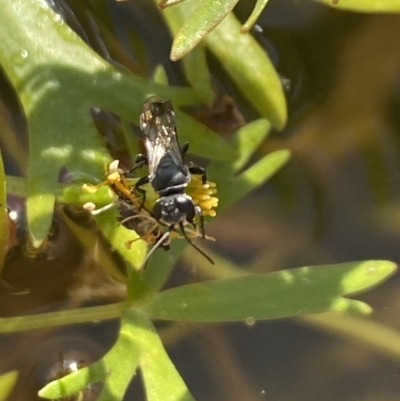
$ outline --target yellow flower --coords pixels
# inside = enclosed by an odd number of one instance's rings
[[[196,204],[200,206],[205,216],[216,217],[216,211],[214,210],[218,205],[219,200],[216,196],[212,196],[217,193],[216,183],[208,181],[204,184],[202,182],[202,177],[199,175],[191,175],[191,180],[186,189],[187,194],[191,196]]]

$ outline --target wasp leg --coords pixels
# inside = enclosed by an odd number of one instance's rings
[[[167,241],[170,234],[170,233],[174,226],[172,225],[158,240],[156,244],[154,245],[153,246],[147,254],[146,257],[142,263],[141,268],[140,266],[139,271],[143,270],[152,254],[161,246],[165,246],[163,244]]]
[[[189,172],[192,174],[197,175],[201,175],[202,177],[202,184],[206,184],[207,180],[206,170],[202,167],[193,165],[194,166],[189,166]]]
[[[185,228],[182,221],[179,224],[180,230],[182,234],[188,243],[201,254],[212,264],[216,264],[215,263],[211,258],[211,257],[207,255],[204,251],[191,241],[191,240],[188,236],[185,230]]]
[[[130,169],[126,171],[123,171],[121,175],[125,176],[140,168],[145,164],[148,164],[148,160],[146,155],[140,153],[135,157],[135,161],[134,166]]]
[[[199,216],[200,220],[200,232],[201,236],[204,240],[205,237],[204,222],[204,216],[202,210],[199,206],[196,206],[196,214]]]
[[[149,183],[149,177],[147,176],[143,176],[145,177],[141,177],[135,184],[135,190],[136,190],[142,194],[142,200],[140,205],[139,210],[142,209],[146,200],[146,191],[142,188],[140,187],[142,186]]]

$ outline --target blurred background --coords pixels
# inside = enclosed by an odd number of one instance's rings
[[[256,273],[302,266],[368,259],[400,260],[400,15],[370,15],[339,11],[310,1],[298,0],[271,0],[252,32],[273,61],[281,77],[287,97],[289,120],[283,132],[273,132],[260,148],[257,158],[282,147],[292,150],[292,160],[263,187],[218,217],[207,229],[217,240],[211,250]],[[336,334],[304,319],[294,318],[276,321],[237,324],[175,325],[159,324],[160,333],[174,362],[197,401],[309,400],[340,401],[398,400],[400,392],[400,361],[398,356],[372,349],[357,340]],[[15,212],[16,220],[9,223],[15,235],[0,286],[0,316],[11,316],[123,300],[124,288],[110,280],[100,268],[93,254],[84,249],[60,216],[56,215],[51,235],[41,252],[32,251],[27,243],[23,199],[10,196],[9,209]],[[169,62],[171,37],[154,2],[143,0],[126,2],[77,0],[51,2],[83,40],[114,65],[144,77],[151,77],[157,65],[162,64],[172,85],[185,85],[186,81],[179,62]],[[110,348],[117,335],[118,324],[111,322],[0,336],[0,374],[16,369],[21,370],[18,386],[8,399],[14,401],[37,400],[36,392],[46,382],[63,374],[73,360],[82,366],[96,360]],[[257,118],[257,114],[241,96],[216,60],[210,55],[208,61],[218,99],[212,108],[199,107],[192,110],[195,116],[227,138],[240,126]],[[26,169],[28,147],[26,124],[14,92],[3,73],[0,79],[0,142],[7,174],[24,176]],[[360,297],[375,308],[374,320],[400,330],[400,277],[395,276],[385,284]],[[119,143],[121,123],[116,116],[97,110],[92,115],[114,157],[126,161],[130,155]],[[207,278],[188,257],[183,257],[168,282],[172,286]],[[244,23],[255,3],[242,1],[235,9],[236,16]],[[126,397],[128,401],[145,399],[139,381],[134,380]],[[85,394],[85,400],[95,399],[96,392],[95,388]]]

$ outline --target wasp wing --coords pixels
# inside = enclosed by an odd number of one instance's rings
[[[158,166],[162,158],[168,154],[172,161],[179,166],[183,164],[182,158],[177,136],[175,116],[171,101],[152,97],[145,102],[140,117],[140,126],[145,138],[145,143],[147,154],[150,182],[156,171]]]

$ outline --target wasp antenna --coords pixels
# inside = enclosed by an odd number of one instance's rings
[[[199,212],[200,218],[200,227],[201,235],[203,239],[205,238],[204,221],[204,216],[202,211],[200,207],[200,214]]]
[[[196,206],[196,212],[199,216],[200,220],[200,233],[202,238],[204,239],[206,238],[205,234],[204,225],[205,221],[204,220],[204,215],[202,209],[198,206]],[[195,229],[197,228],[195,222],[194,224],[194,220],[193,222],[191,222]]]
[[[183,235],[187,242],[202,255],[212,264],[214,265],[215,263],[211,257],[209,256],[200,248],[194,243],[191,240],[187,235],[187,234],[184,228],[183,223],[180,223],[180,228]]]
[[[163,243],[168,237],[170,234],[170,230],[169,230],[165,232],[162,237],[158,240],[147,254],[139,270],[143,270],[148,261],[151,256]]]

